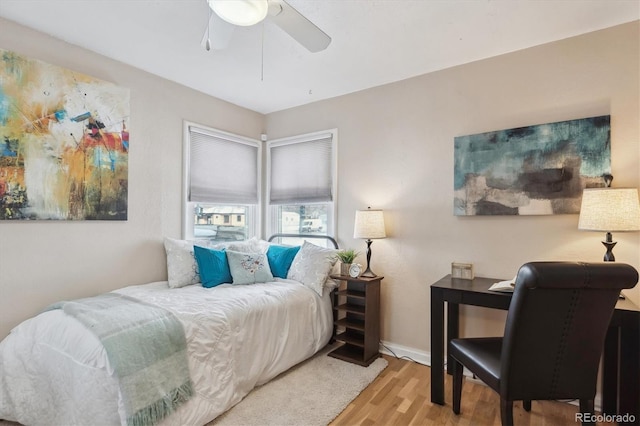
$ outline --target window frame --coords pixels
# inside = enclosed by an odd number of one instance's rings
[[[199,203],[190,201],[189,202],[191,142],[190,128],[193,127],[210,134],[212,136],[232,142],[253,146],[257,148],[256,164],[257,188],[257,204],[255,204],[255,223],[247,227],[247,238],[262,236],[262,212],[263,208],[262,185],[262,172],[263,144],[258,140],[217,129],[194,122],[183,120],[183,174],[182,179],[183,183],[182,192],[182,225],[181,234],[183,239],[195,239],[193,217],[191,213],[192,205]],[[254,206],[253,204],[232,203],[200,203],[198,204],[240,206],[246,206],[250,207]],[[244,218],[248,218],[246,214]]]
[[[272,230],[273,216],[273,206],[270,202],[271,186],[271,151],[272,147],[276,147],[299,143],[311,142],[331,135],[331,170],[332,186],[331,190],[332,200],[326,203],[331,205],[327,212],[332,215],[327,221],[327,226],[326,235],[336,238],[338,231],[337,218],[338,208],[338,130],[335,128],[326,130],[314,132],[271,140],[267,140],[266,145],[266,157],[265,161],[266,177],[266,185],[264,201],[264,205],[266,222],[264,227],[266,232],[272,235],[278,230]],[[301,203],[293,205],[326,204],[324,203]]]

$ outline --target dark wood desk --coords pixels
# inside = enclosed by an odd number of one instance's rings
[[[620,300],[616,306],[608,332],[603,353],[602,382],[602,411],[606,414],[633,414],[636,418],[634,424],[639,424],[640,418],[640,308],[628,300]],[[446,346],[450,340],[459,336],[459,304],[471,305],[504,310],[508,310],[513,294],[490,291],[487,289],[494,283],[503,279],[477,277],[472,280],[456,279],[448,275],[431,285],[431,402],[444,406],[444,354]],[[447,359],[447,372],[451,375],[452,360]],[[446,305],[447,324],[446,335],[444,327],[445,301]]]

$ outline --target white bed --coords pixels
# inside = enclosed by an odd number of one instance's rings
[[[167,281],[123,288],[117,292],[165,309],[173,313],[184,327],[187,344],[188,364],[194,387],[194,396],[163,421],[163,425],[201,425],[210,421],[237,403],[252,389],[314,354],[329,342],[332,332],[332,309],[329,289],[325,288],[322,295],[297,281],[275,278],[273,282],[244,285],[223,284],[212,289],[193,284],[180,288],[169,288]],[[25,424],[104,425],[127,424],[117,381],[101,342],[77,320],[60,310],[45,312],[20,324],[0,344],[0,419],[15,421]]]

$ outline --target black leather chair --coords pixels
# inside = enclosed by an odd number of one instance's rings
[[[449,346],[449,352],[455,361],[453,366],[453,412],[459,415],[463,377],[463,366],[501,395],[500,409],[502,425],[513,425],[513,402],[522,400],[525,410],[529,411],[533,400],[580,399],[580,412],[593,414],[598,369],[606,332],[621,289],[633,288],[638,280],[638,272],[631,266],[619,263],[533,262],[522,266],[518,273],[514,292],[508,313],[503,337],[453,339]]]

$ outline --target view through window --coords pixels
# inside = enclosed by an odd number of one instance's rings
[[[329,213],[333,207],[331,203],[317,203],[314,204],[276,205],[271,207],[272,229],[273,233],[290,234],[313,235],[330,235],[328,230],[332,229]],[[294,245],[300,244],[304,238],[281,237],[278,242],[285,244]],[[313,241],[318,245],[324,245],[324,240]]]
[[[254,221],[255,211],[255,207],[251,206],[236,206],[205,204],[195,204],[193,212],[194,221],[193,224],[193,236],[197,239],[208,239],[218,241],[240,241],[249,238],[250,232],[249,225]]]

